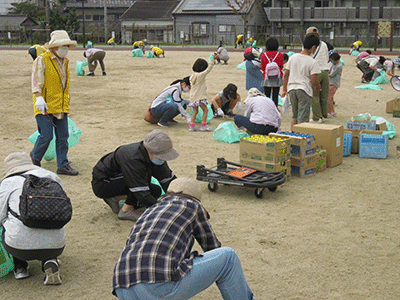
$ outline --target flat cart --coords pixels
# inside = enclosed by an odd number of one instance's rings
[[[283,184],[286,180],[284,172],[269,172],[257,169],[253,167],[246,166],[226,160],[223,158],[217,158],[217,165],[207,169],[204,165],[197,165],[197,180],[209,182],[208,185],[208,189],[212,192],[216,192],[218,188],[218,184],[255,188],[255,196],[258,198],[262,198],[264,189],[266,188],[272,192],[276,191],[278,186]]]

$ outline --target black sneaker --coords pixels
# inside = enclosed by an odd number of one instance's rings
[[[106,76],[106,72],[104,70],[102,73],[103,76]]]
[[[66,175],[75,176],[79,174],[79,172],[71,167],[68,163],[66,166],[57,169],[57,174],[64,175]]]
[[[88,76],[95,76],[94,72],[91,72],[86,75]]]
[[[232,117],[236,116],[237,115],[233,113],[232,110],[228,110],[226,114],[227,116]]]
[[[32,154],[32,152],[30,152],[30,157],[33,164],[37,166],[41,167],[41,165],[40,161],[39,161],[35,159],[34,158]]]

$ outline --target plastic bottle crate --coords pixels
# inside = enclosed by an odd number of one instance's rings
[[[343,156],[349,156],[351,154],[352,138],[352,132],[345,132],[343,136]]]
[[[388,153],[388,135],[376,134],[372,134],[360,133],[359,140],[359,156],[363,158],[386,158]]]

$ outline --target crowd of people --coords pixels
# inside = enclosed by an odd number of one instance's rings
[[[103,200],[120,219],[136,222],[114,267],[112,291],[119,299],[188,299],[216,283],[224,299],[255,299],[246,280],[237,254],[230,247],[222,247],[209,222],[210,215],[201,202],[201,187],[192,179],[178,177],[169,167],[168,162],[177,159],[179,155],[167,133],[156,128],[139,141],[121,146],[100,158],[93,167],[91,184],[94,195]],[[189,131],[212,131],[207,119],[210,108],[214,118],[230,116],[238,128],[246,130],[248,134],[267,134],[279,131],[282,119],[278,105],[280,97],[288,96],[292,105],[292,129],[295,124],[306,122],[323,122],[324,118],[335,117],[334,96],[340,85],[343,67],[338,52],[322,40],[316,27],[309,27],[306,31],[302,51],[289,56],[279,51],[279,42],[275,37],[268,38],[264,49],[255,46],[252,39],[244,51],[247,96],[244,102],[244,114],[240,115],[243,107],[237,84],[229,83],[208,102],[206,79],[215,64],[228,63],[229,57],[227,49],[221,43],[208,62],[200,57],[192,65],[192,74],[174,81],[156,96],[149,106],[146,120],[165,128],[178,122],[173,119],[179,115],[187,122]],[[62,186],[60,175],[76,176],[80,173],[71,167],[68,157],[68,120],[70,96],[70,83],[68,51],[77,45],[63,29],[50,33],[50,41],[43,46],[37,45],[30,47],[29,52],[33,59],[32,80],[33,108],[39,135],[30,153],[20,152],[11,153],[4,159],[5,175],[0,184],[0,221],[3,228],[2,245],[13,258],[15,279],[29,278],[28,260],[41,260],[45,286],[62,284],[58,259],[65,247],[65,228],[49,229],[30,227],[20,218],[20,203],[27,174],[42,178],[49,178]],[[376,73],[386,70],[389,76],[394,76],[394,63],[382,56],[376,57],[368,50],[358,54],[354,61],[363,74],[362,82],[370,82]],[[101,67],[102,74],[106,75],[104,60],[106,53],[103,49],[89,47],[83,54],[88,60],[89,76],[93,76],[98,63]],[[56,136],[57,174],[41,168],[41,161],[53,137],[53,129]],[[150,49],[155,57],[164,56],[164,50],[153,45]],[[133,47],[145,52],[146,40],[134,42]],[[192,249],[195,239],[204,252],[201,256]],[[235,45],[244,47],[244,35],[238,35]],[[202,114],[199,128],[196,124],[196,118],[201,108]],[[359,51],[362,43],[353,43],[352,48]],[[183,99],[182,93],[187,93],[190,99]],[[189,107],[192,111],[191,115],[186,111]]]

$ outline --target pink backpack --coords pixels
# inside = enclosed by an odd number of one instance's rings
[[[276,57],[278,56],[279,52],[278,52],[271,62],[271,60],[269,58],[265,52],[265,55],[268,60],[268,63],[265,68],[265,79],[269,80],[272,79],[278,79],[276,78],[280,77],[280,69],[278,65],[275,61]]]

